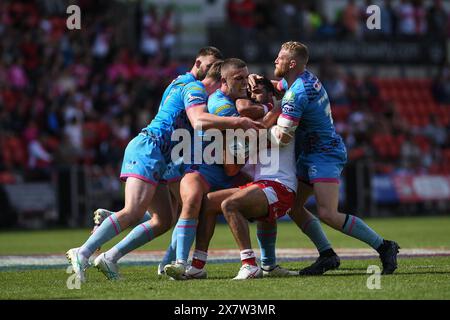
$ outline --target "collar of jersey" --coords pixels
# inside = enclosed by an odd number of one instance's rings
[[[220,89],[216,89],[218,90],[216,92],[232,102],[234,101]]]

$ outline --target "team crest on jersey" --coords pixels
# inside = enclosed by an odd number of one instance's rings
[[[283,103],[294,103],[295,101],[295,94],[294,92],[289,90],[289,91],[286,92],[283,98]]]
[[[322,87],[321,83],[320,83],[319,79],[317,79],[313,86],[316,91],[320,91]]]

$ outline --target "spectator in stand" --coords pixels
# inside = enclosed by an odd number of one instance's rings
[[[151,57],[155,56],[159,50],[160,46],[159,40],[160,34],[159,24],[156,6],[154,5],[150,5],[147,13],[143,15],[142,19],[141,42],[141,50],[144,55]]]
[[[348,0],[347,4],[343,11],[342,18],[342,23],[344,27],[346,34],[351,36],[354,37],[358,37],[361,35],[360,20],[361,19],[360,14],[360,10],[356,4],[354,0]]]
[[[337,30],[335,26],[330,22],[329,18],[325,15],[321,15],[320,18],[322,22],[320,26],[318,28],[316,32],[317,35],[322,38],[332,38],[336,36],[337,34]]]
[[[428,117],[430,117],[429,123],[423,128],[421,133],[425,136],[431,141],[434,141],[435,146],[443,147],[447,140],[447,130],[438,120],[436,116],[437,115],[432,114]]]
[[[289,39],[299,35],[304,36],[309,34],[310,30],[307,26],[309,22],[307,20],[307,11],[306,4],[302,1],[297,4],[293,1],[283,1],[273,9],[276,13],[276,17],[283,17],[276,19],[278,36],[283,40]],[[298,29],[304,26],[304,29]]]
[[[382,34],[386,37],[390,37],[396,34],[397,32],[397,16],[394,8],[392,4],[392,0],[384,0],[382,5],[380,9],[381,11],[381,30]]]
[[[417,145],[413,140],[413,136],[410,132],[406,132],[405,139],[400,149],[400,172],[409,173],[416,173],[420,167],[421,163],[422,153],[420,149]]]
[[[444,38],[447,36],[447,32],[449,25],[449,14],[443,5],[443,0],[434,0],[433,5],[429,9],[427,13],[427,17],[428,33],[431,37],[440,38]]]
[[[412,4],[409,0],[401,0],[401,3],[397,6],[398,26],[398,31],[400,35],[405,35],[410,36],[415,34],[416,28],[414,8]]]
[[[256,29],[255,12],[256,8],[256,4],[254,0],[229,0],[226,8],[227,10],[228,20],[231,26],[232,30],[234,30],[235,39],[239,40],[237,45],[242,46],[246,46],[250,41],[254,40],[255,33]]]
[[[275,19],[273,6],[273,2],[270,0],[256,0],[255,17],[255,26],[261,38],[266,39],[268,35],[273,35],[277,32],[275,23]]]
[[[334,105],[346,105],[350,102],[347,97],[347,91],[346,82],[343,73],[341,69],[337,67],[332,72],[330,77],[323,80],[322,79],[322,83],[326,90],[329,96],[330,102]]]
[[[30,169],[49,169],[51,163],[53,159],[52,155],[46,150],[44,146],[47,140],[47,135],[39,135],[38,137],[31,140],[28,145],[28,150],[29,158],[28,165]]]
[[[176,24],[176,20],[174,6],[169,5],[164,9],[164,13],[161,19],[160,25],[161,31],[161,46],[165,53],[164,55],[166,59],[170,59],[172,56],[173,47],[175,46],[176,42],[176,34],[178,30],[178,26]]]
[[[75,116],[73,116],[64,127],[64,135],[67,137],[68,141],[75,151],[78,156],[81,156],[83,151],[83,130],[81,122],[81,120]]]
[[[438,75],[434,80],[432,84],[432,92],[436,101],[443,104],[450,104],[450,66],[449,68],[448,62],[441,70]]]
[[[423,4],[423,0],[413,0],[413,10],[414,14],[415,30],[415,35],[422,35],[426,33],[427,29],[427,15],[426,10]]]

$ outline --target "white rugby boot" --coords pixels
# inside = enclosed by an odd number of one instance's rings
[[[120,279],[120,275],[118,269],[117,263],[115,263],[105,258],[105,253],[101,253],[94,261],[94,267],[95,267],[105,275],[108,280],[118,280]]]
[[[157,272],[158,276],[164,276],[165,274],[164,267],[162,263],[159,263],[158,266]]]
[[[191,265],[189,266],[188,266],[185,272],[185,275],[187,279],[206,279],[207,277],[207,272],[204,268],[200,269],[197,268]]]
[[[178,262],[174,264],[169,264],[164,267],[164,271],[166,275],[176,280],[185,280],[187,279],[185,274],[186,270],[186,265]]]
[[[240,269],[238,275],[232,279],[235,280],[244,280],[256,278],[262,278],[263,274],[262,270],[259,266],[255,266],[247,264],[244,264]]]
[[[100,208],[96,210],[95,210],[93,215],[94,225],[93,229],[91,232],[91,234],[95,232],[95,231],[101,224],[104,220],[114,213],[115,212],[104,209]]]
[[[76,276],[82,283],[86,282],[86,276],[85,272],[88,267],[90,266],[89,261],[89,259],[78,253],[79,249],[80,248],[71,248],[73,249],[69,249],[66,253],[66,256],[70,264],[72,265],[73,271],[76,275]]]
[[[263,273],[263,277],[280,277],[297,276],[299,272],[289,270],[282,267],[278,265],[271,267],[261,267]]]

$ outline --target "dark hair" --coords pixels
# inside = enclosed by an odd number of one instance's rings
[[[213,56],[217,59],[223,59],[223,56],[221,52],[218,48],[211,46],[206,46],[208,47],[204,47],[199,50],[197,55],[196,58],[200,57],[201,56]]]
[[[255,83],[263,85],[264,89],[268,92],[274,94],[275,94],[275,90],[273,85],[271,81],[268,78],[264,77],[265,78],[259,79]]]

